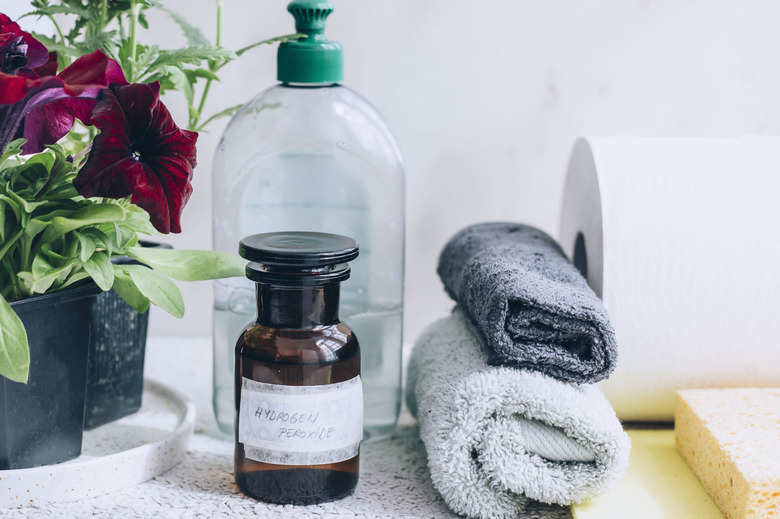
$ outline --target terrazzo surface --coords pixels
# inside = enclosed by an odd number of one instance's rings
[[[455,518],[460,517],[450,511],[432,486],[427,468],[424,446],[420,440],[416,423],[405,410],[395,434],[389,439],[365,444],[361,449],[361,470],[360,481],[354,495],[338,502],[304,507],[269,505],[243,496],[235,487],[232,469],[233,442],[218,434],[211,410],[211,344],[208,339],[153,338],[147,349],[146,376],[169,384],[188,396],[197,406],[196,432],[191,441],[188,455],[182,463],[168,472],[140,485],[102,496],[73,502],[13,509],[0,509],[0,517],[75,518],[119,517],[123,519],[148,518],[281,517],[293,519],[316,518],[338,519],[429,518]],[[571,519],[568,508],[534,505],[519,517],[531,519]]]

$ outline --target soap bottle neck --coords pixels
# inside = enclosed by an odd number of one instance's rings
[[[273,328],[307,329],[319,326],[337,324],[339,320],[338,313],[340,294],[340,283],[335,283],[319,286],[284,286],[265,283],[256,283],[257,307],[258,311],[257,324]]]
[[[303,89],[316,89],[336,87],[341,85],[337,82],[308,83],[283,82],[279,85],[286,88]]]

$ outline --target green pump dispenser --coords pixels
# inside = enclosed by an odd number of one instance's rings
[[[307,0],[294,0],[288,4],[287,9],[295,19],[296,32],[306,34],[304,38],[283,43],[279,47],[277,57],[277,79],[284,83],[335,83],[343,80],[343,52],[340,43],[326,40],[324,33],[327,18],[333,11],[333,5],[330,1]]]

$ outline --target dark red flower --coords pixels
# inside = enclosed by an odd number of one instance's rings
[[[28,75],[36,68],[46,63],[49,55],[44,45],[23,30],[5,14],[0,13],[0,72],[12,75]]]
[[[41,151],[46,144],[52,144],[68,132],[76,117],[87,123],[99,91],[112,83],[127,84],[119,64],[99,51],[80,57],[71,65],[55,76],[57,68],[56,54],[48,52],[46,48],[4,14],[0,13],[0,153],[14,137],[24,137],[27,141],[22,149],[25,154]]]
[[[181,232],[180,221],[181,213],[192,192],[191,180],[196,161],[196,147],[197,133],[178,128],[164,105],[159,99],[159,83],[147,84],[113,85],[102,91],[91,114],[91,123],[101,131],[95,138],[88,160],[72,183],[84,197],[130,198],[131,202],[145,209],[150,215],[152,224],[162,233]]]
[[[127,84],[120,65],[99,50],[78,59],[71,65],[63,70],[56,76],[62,83],[62,91],[52,89],[40,94],[24,119],[23,135],[27,140],[23,148],[23,153],[34,153],[42,150],[45,145],[55,143],[71,129],[76,118],[85,124],[90,125],[90,115],[96,103],[99,92],[110,84],[114,83],[123,85]],[[49,66],[48,63],[36,69],[36,73]]]
[[[45,144],[52,144],[69,131],[76,117],[89,125],[90,114],[100,91],[113,83],[127,84],[119,64],[98,50],[79,58],[57,75],[38,77],[37,72],[46,73],[56,71],[56,60],[54,68],[44,48],[45,59],[25,76],[0,73],[0,152],[20,131],[27,141],[23,149],[24,153],[34,153],[42,150]],[[20,130],[23,120],[25,125]]]
[[[57,70],[58,66],[58,59],[56,52],[50,52],[48,56],[48,60],[43,64],[33,69],[34,72],[40,77],[56,75]]]

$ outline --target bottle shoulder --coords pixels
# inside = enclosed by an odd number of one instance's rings
[[[215,158],[224,154],[248,154],[255,155],[287,147],[329,142],[342,147],[346,144],[356,152],[365,151],[371,154],[380,154],[393,161],[402,162],[401,153],[396,140],[385,119],[371,103],[355,91],[342,85],[311,87],[293,87],[281,84],[270,87],[256,96],[234,115],[224,132],[216,153]]]
[[[236,353],[260,361],[287,364],[324,364],[344,361],[359,355],[359,344],[354,332],[345,324],[340,322],[332,325],[324,325],[309,329],[277,329],[258,324],[250,325],[243,331],[236,345]]]

